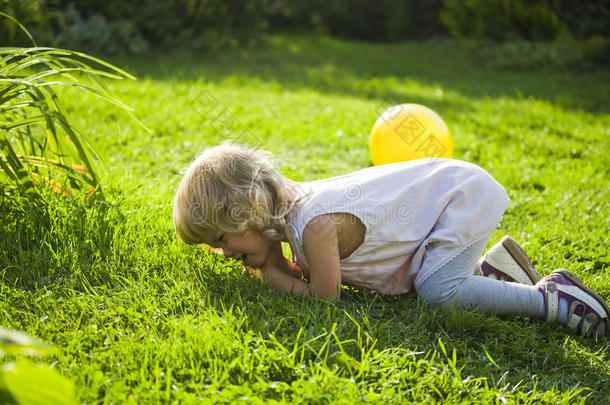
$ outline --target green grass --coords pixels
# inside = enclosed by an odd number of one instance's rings
[[[523,317],[498,318],[469,313],[430,311],[412,295],[393,297],[346,289],[338,305],[281,294],[242,274],[239,264],[180,243],[172,232],[171,203],[182,170],[197,152],[228,137],[264,147],[276,155],[284,175],[299,181],[329,177],[369,166],[368,134],[380,111],[397,102],[416,102],[432,107],[445,119],[454,137],[454,157],[479,164],[505,186],[512,201],[489,246],[508,233],[521,242],[544,275],[561,266],[575,272],[606,299],[610,299],[609,265],[610,169],[607,156],[610,149],[610,72],[539,71],[530,73],[491,70],[472,62],[463,46],[450,42],[378,45],[307,36],[273,36],[254,48],[224,50],[216,54],[177,54],[113,61],[140,80],[107,83],[125,103],[135,108],[137,116],[153,131],[149,135],[125,114],[90,96],[62,90],[69,117],[100,149],[109,166],[101,181],[107,185],[105,201],[67,200],[46,192],[43,202],[21,197],[0,199],[0,326],[20,330],[56,344],[61,353],[48,362],[76,384],[81,402],[91,403],[195,402],[202,398],[224,403],[246,398],[252,404],[274,401],[320,403],[386,402],[607,403],[610,399],[609,340],[586,339]],[[214,120],[225,108],[230,111],[230,121]]]

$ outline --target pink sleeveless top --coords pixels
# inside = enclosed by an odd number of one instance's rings
[[[287,217],[286,233],[297,265],[308,272],[309,266],[303,250],[302,239],[303,231],[308,222],[316,216],[330,213],[345,212],[357,216],[366,228],[364,242],[349,256],[340,261],[342,283],[358,287],[370,288],[386,294],[402,294],[410,291],[417,275],[419,286],[433,273],[473,243],[492,234],[509,203],[505,189],[480,167],[467,162],[450,159],[430,158],[371,167],[348,174],[326,179],[301,183],[298,190],[305,198]],[[432,243],[438,253],[427,259],[424,274],[420,273],[426,247]],[[404,271],[396,272],[407,260],[411,261]]]

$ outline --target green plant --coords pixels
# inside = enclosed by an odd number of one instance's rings
[[[488,67],[513,70],[554,69],[567,69],[579,62],[583,60],[585,56],[581,45],[577,43],[545,42],[523,41],[507,41],[499,44],[489,41],[484,41],[476,40],[470,46],[472,56],[480,64]]]
[[[311,28],[329,33],[333,35],[376,41],[399,41],[407,39],[421,39],[445,34],[445,31],[438,19],[441,7],[441,0],[430,0],[425,2],[410,0],[382,0],[374,2],[363,0],[347,0],[330,2],[322,0],[314,0],[306,1],[275,1],[275,7],[268,17],[274,24],[287,28],[296,26]]]
[[[576,0],[558,0],[560,5],[558,14],[562,22],[569,31],[571,35],[577,39],[588,39],[592,37],[610,37],[610,1],[606,0],[590,0],[586,1]]]
[[[25,334],[6,329],[0,327],[0,359],[7,357],[17,357],[17,361],[10,361],[0,366],[0,401],[4,404],[39,404],[50,403],[67,405],[72,404],[77,404],[74,384],[51,368],[47,366],[35,363],[19,357],[28,356],[43,357],[54,354],[56,349],[33,339]]]
[[[55,15],[55,40],[59,46],[77,50],[84,50],[95,55],[124,54],[141,54],[148,50],[157,51],[165,51],[181,47],[200,50],[214,49],[256,41],[267,26],[267,0],[209,0],[203,1],[181,0],[160,0],[152,2],[127,2],[120,0],[84,0],[76,2],[69,0],[56,0],[46,8]]]
[[[137,28],[136,23],[127,19],[109,20],[98,12],[86,17],[71,4],[62,13],[58,13],[58,24],[60,31],[55,38],[58,46],[76,50],[85,50],[92,55],[125,54],[140,54],[149,49],[149,43],[143,39]]]
[[[553,40],[560,34],[562,27],[556,11],[557,5],[555,0],[536,0],[532,1],[518,0],[444,0],[440,18],[443,23],[454,37],[490,38],[495,40],[518,39],[541,40]]]
[[[23,24],[33,28],[32,31],[37,38],[49,39],[53,37],[51,22],[54,13],[49,13],[45,0],[0,0],[0,11],[12,16]],[[28,36],[15,24],[11,20],[0,18],[0,46],[22,46],[28,44]]]
[[[0,182],[11,181],[30,190],[34,182],[51,184],[58,192],[71,193],[70,189],[58,181],[57,174],[62,172],[72,188],[79,189],[88,184],[91,192],[98,184],[98,166],[100,158],[86,138],[71,124],[61,106],[55,87],[68,86],[91,92],[129,112],[129,108],[110,93],[101,78],[119,79],[128,78],[135,79],[130,74],[106,62],[83,53],[54,48],[38,47],[28,31],[10,15],[0,13],[4,17],[14,22],[28,35],[35,46],[30,48],[8,47],[0,49],[0,171]],[[92,66],[92,64],[100,65],[104,70]]]

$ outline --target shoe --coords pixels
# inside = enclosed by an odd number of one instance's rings
[[[476,270],[476,274],[491,278],[509,282],[514,282],[533,286],[543,277],[536,271],[527,255],[519,245],[508,235],[490,249],[480,260]]]
[[[568,306],[567,322],[562,326],[577,330],[580,334],[587,336],[605,336],[610,333],[610,309],[604,299],[592,290],[584,285],[580,279],[569,271],[562,269],[557,269],[536,284],[544,297],[546,310],[546,321],[552,323],[558,322],[559,309],[560,299],[566,299]]]

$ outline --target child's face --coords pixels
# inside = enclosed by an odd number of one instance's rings
[[[259,232],[250,230],[243,234],[232,234],[220,231],[212,232],[205,243],[209,246],[222,249],[224,255],[238,260],[242,260],[246,266],[261,267],[265,262],[269,253],[272,243],[264,238]]]

